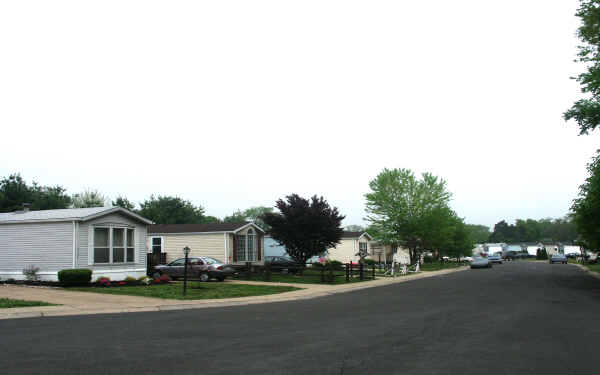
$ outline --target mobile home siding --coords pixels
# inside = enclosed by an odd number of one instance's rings
[[[40,272],[49,271],[56,271],[67,268],[72,268],[73,260],[73,222],[54,222],[52,223],[33,223],[0,225],[0,274],[7,272],[21,272],[25,266],[32,265],[40,268]]]
[[[348,239],[342,239],[340,244],[333,248],[328,249],[328,254],[327,258],[331,260],[335,260],[339,261],[343,263],[353,262],[357,262],[360,258],[354,254],[358,254],[358,241],[353,238]]]
[[[146,244],[147,228],[145,224],[142,224],[123,215],[117,214],[111,214],[86,222],[79,223],[79,231],[77,251],[77,268],[88,268],[94,270],[112,270],[129,269],[133,268],[140,269],[146,267]],[[89,226],[100,225],[107,225],[105,224],[120,225],[125,225],[135,227],[136,238],[135,246],[137,263],[116,264],[108,265],[104,264],[100,265],[88,265],[88,240]]]
[[[165,244],[163,249],[167,254],[167,262],[170,262],[176,259],[182,258],[184,255],[182,250],[186,245],[191,249],[190,256],[205,256],[214,258],[223,261],[228,261],[224,259],[225,251],[225,236],[221,233],[217,234],[195,234],[191,235],[187,234],[173,234],[165,235]]]

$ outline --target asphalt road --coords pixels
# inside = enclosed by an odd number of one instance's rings
[[[492,269],[470,270],[449,275],[309,300],[223,308],[110,315],[0,320],[0,372],[4,374],[201,374],[477,374],[589,374],[598,372],[598,352],[600,348],[600,280],[588,276],[574,266],[526,262],[514,262],[496,266]]]

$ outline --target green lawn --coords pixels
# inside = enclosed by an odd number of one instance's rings
[[[0,298],[0,308],[12,308],[21,307],[44,306],[56,306],[56,305],[40,301],[31,301],[12,299],[4,298]]]
[[[594,264],[587,264],[583,265],[583,266],[591,271],[600,273],[600,264],[598,263]],[[574,263],[576,263],[575,261]]]
[[[597,264],[589,264],[585,265],[589,270],[600,273],[600,264],[596,263]]]
[[[285,286],[232,284],[228,283],[212,282],[189,282],[187,288],[187,296],[183,298],[183,283],[174,283],[161,285],[143,286],[124,286],[103,288],[99,287],[75,288],[69,288],[66,290],[100,293],[122,295],[128,295],[169,299],[191,300],[206,299],[217,299],[239,297],[266,295],[281,293],[301,289],[299,288]]]

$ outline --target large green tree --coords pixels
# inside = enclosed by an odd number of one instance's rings
[[[41,186],[34,182],[29,186],[19,173],[14,173],[0,180],[0,212],[10,212],[22,209],[24,203],[31,203],[31,210],[62,209],[70,207],[71,203],[71,197],[66,194],[66,190],[60,186]]]
[[[530,219],[517,219],[515,224],[509,224],[504,220],[497,223],[494,227],[494,231],[489,237],[489,242],[548,242],[552,241],[563,242],[574,242],[577,238],[576,226],[572,218],[568,217],[555,219],[547,218],[538,220]]]
[[[600,0],[581,0],[576,16],[580,18],[581,23],[577,33],[582,43],[579,47],[578,57],[580,62],[584,64],[586,71],[580,74],[575,78],[581,86],[581,90],[585,95],[585,97],[575,102],[571,108],[564,113],[565,120],[574,119],[577,123],[580,130],[580,134],[586,134],[600,125]]]
[[[479,244],[483,243],[488,242],[490,234],[490,228],[484,225],[468,224],[464,224],[469,232],[471,237],[474,242]]]
[[[276,202],[276,206],[279,212],[268,212],[263,215],[263,220],[270,228],[269,232],[274,240],[285,247],[288,255],[301,264],[305,264],[307,260],[314,256],[322,254],[339,244],[343,231],[341,223],[344,218],[338,211],[337,207],[331,207],[323,197],[313,196],[310,200],[303,198],[296,194],[292,194]]]
[[[118,196],[112,203],[113,206],[116,206],[124,208],[131,211],[135,211],[135,204],[125,197],[123,196]]]
[[[596,251],[600,250],[600,155],[600,149],[596,155],[588,165],[587,168],[589,176],[579,188],[579,192],[578,196],[574,201],[571,208],[573,221],[576,225],[576,229],[581,241],[585,243],[590,249]]]
[[[204,217],[204,209],[200,206],[193,205],[190,201],[184,200],[178,197],[168,196],[156,196],[152,195],[149,199],[140,204],[140,210],[137,212],[142,216],[149,219],[158,224],[188,224],[195,223],[197,224],[207,222]]]
[[[443,230],[439,227],[447,228],[447,219],[451,211],[448,206],[451,196],[446,187],[446,182],[442,179],[428,173],[423,173],[422,178],[418,179],[410,169],[384,169],[378,176],[369,183],[371,191],[365,195],[366,203],[367,219],[375,229],[375,239],[381,242],[397,245],[408,249],[411,263],[416,263],[422,252],[426,250],[435,250],[434,246],[439,245]]]
[[[471,234],[469,227],[465,224],[463,219],[454,215],[449,221],[449,229],[448,233],[440,247],[440,254],[448,256],[452,258],[457,258],[460,262],[460,258],[473,255],[472,254],[475,242]]]
[[[233,222],[252,221],[264,230],[268,230],[269,226],[264,222],[263,217],[265,214],[273,212],[273,208],[269,207],[261,206],[254,206],[256,207],[251,207],[243,211],[238,210],[231,215],[227,216],[222,220],[225,222]]]
[[[72,195],[73,207],[76,208],[103,207],[109,205],[109,199],[102,194],[96,190],[86,190],[80,193]]]
[[[359,225],[351,224],[353,225],[347,225],[344,229],[345,231],[354,232],[364,232],[365,230],[365,228]]]

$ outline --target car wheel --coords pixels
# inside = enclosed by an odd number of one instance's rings
[[[204,273],[200,274],[200,281],[205,282],[209,281],[210,278],[208,274],[207,273]]]
[[[222,282],[225,280],[225,277],[217,277],[217,279],[216,277],[217,281]]]

